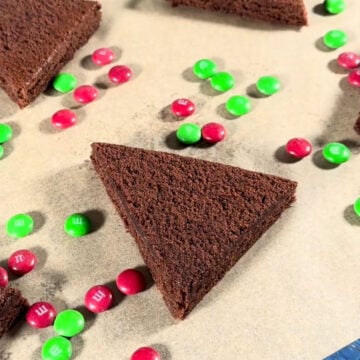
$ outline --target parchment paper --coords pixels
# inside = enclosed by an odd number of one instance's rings
[[[64,69],[77,75],[81,84],[96,83],[102,95],[98,101],[75,110],[79,116],[79,125],[65,131],[54,131],[50,124],[50,116],[58,109],[76,106],[71,94],[56,96],[50,92],[39,97],[34,104],[21,111],[0,91],[0,117],[2,122],[10,123],[15,131],[15,138],[5,146],[6,156],[1,162],[0,241],[0,261],[3,266],[11,252],[23,248],[32,249],[38,255],[39,263],[35,271],[12,282],[32,302],[41,300],[53,302],[59,311],[69,307],[82,309],[84,293],[94,284],[112,283],[119,272],[125,268],[143,266],[143,262],[132,239],[118,217],[89,161],[91,142],[102,141],[173,152],[283,176],[299,182],[296,204],[256,244],[182,323],[173,320],[154,286],[138,296],[117,299],[117,305],[110,311],[94,316],[85,311],[87,322],[85,332],[72,339],[75,359],[127,360],[139,346],[153,345],[161,352],[164,360],[318,360],[360,337],[360,223],[350,207],[360,193],[358,177],[360,140],[351,128],[360,108],[359,90],[348,86],[345,73],[338,69],[334,61],[340,51],[360,51],[360,1],[347,0],[348,10],[337,16],[322,16],[312,9],[321,1],[307,0],[311,25],[300,30],[288,29],[242,20],[235,17],[182,8],[173,9],[162,0],[103,0],[103,22],[98,32]],[[212,121],[220,121],[228,130],[227,140],[211,148],[190,147],[179,151],[169,135],[181,124],[169,118],[167,106],[177,97],[187,97],[195,101],[198,108],[191,120],[200,124]],[[0,360],[39,359],[42,343],[54,334],[53,329],[35,330],[22,323],[0,340]],[[225,114],[224,104],[230,95],[252,93],[253,85],[259,77],[268,74],[279,76],[283,90],[270,98],[251,98],[253,111],[242,118],[232,119]],[[237,87],[225,94],[215,94],[206,82],[197,81],[191,74],[191,65],[204,56],[216,60],[220,69],[232,72],[237,78]],[[115,88],[105,79],[110,66],[94,69],[88,58],[93,50],[105,46],[113,47],[118,55],[117,64],[127,64],[133,68],[136,77],[128,83]],[[96,231],[80,239],[69,238],[63,231],[63,220],[73,212],[86,212],[95,221]],[[4,227],[9,217],[20,212],[31,213],[36,221],[36,231],[25,239],[13,240],[6,235]],[[352,160],[336,168],[324,164],[318,151],[329,141],[345,141],[352,149]],[[306,137],[314,143],[314,155],[295,163],[290,163],[284,158],[281,148],[289,139],[297,136]],[[319,40],[329,29],[344,29],[349,34],[349,43],[342,50],[324,51]]]

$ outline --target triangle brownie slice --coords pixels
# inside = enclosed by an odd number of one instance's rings
[[[304,1],[302,0],[168,0],[174,8],[179,5],[192,7],[201,9],[233,14],[243,17],[284,25],[301,26],[308,24],[307,13]]]
[[[92,147],[91,159],[95,169],[104,183],[106,190],[130,233],[135,239],[141,254],[153,277],[156,285],[162,294],[165,302],[174,318],[183,319],[218,282],[239,259],[280,216],[283,211],[290,206],[295,199],[296,182],[230,166],[168,153],[146,150],[118,145],[95,143]]]

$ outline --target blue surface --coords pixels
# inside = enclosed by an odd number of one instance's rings
[[[333,354],[329,356],[322,360],[360,360],[360,338],[352,343]]]

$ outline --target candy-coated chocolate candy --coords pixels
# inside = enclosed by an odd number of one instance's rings
[[[133,295],[145,290],[146,285],[144,277],[141,272],[138,271],[134,269],[127,269],[122,272],[117,276],[116,283],[118,288],[123,294],[128,295]]]
[[[76,114],[72,111],[68,109],[64,109],[57,111],[52,117],[52,124],[55,128],[60,129],[64,129],[68,128],[72,126],[77,122],[77,118]]]
[[[218,72],[213,75],[210,79],[210,83],[213,89],[214,89],[219,92],[225,92],[233,88],[235,84],[235,79],[230,73],[226,72]]]
[[[57,75],[53,81],[53,85],[54,89],[62,93],[66,93],[71,91],[75,89],[77,85],[77,81],[76,77],[72,74],[68,73],[61,73]]]
[[[356,215],[360,217],[360,198],[359,198],[355,201],[354,206],[354,211]]]
[[[93,102],[98,96],[98,91],[94,86],[88,85],[82,85],[75,89],[73,96],[76,101],[82,104],[87,104]]]
[[[35,302],[28,310],[26,316],[26,320],[29,325],[34,328],[40,329],[41,328],[45,328],[53,324],[57,314],[55,307],[51,304],[47,302]]]
[[[328,143],[323,149],[323,155],[325,159],[331,163],[338,164],[340,164],[346,162],[350,159],[351,153],[349,149],[345,144],[339,143],[334,142],[332,143]]]
[[[212,122],[207,124],[202,127],[202,138],[206,141],[210,143],[216,143],[221,141],[225,138],[226,134],[226,131],[223,125],[218,123]]]
[[[67,234],[73,237],[80,237],[88,234],[91,230],[91,223],[89,219],[89,218],[82,214],[76,213],[71,215],[66,219],[66,220],[64,224],[64,229]]]
[[[3,288],[7,286],[9,282],[8,275],[8,273],[6,269],[2,267],[0,267],[0,287],[4,287]]]
[[[57,334],[63,336],[68,337],[72,337],[79,334],[84,328],[85,324],[85,320],[83,315],[79,311],[70,309],[60,312],[56,317],[54,323],[54,329]]]
[[[307,140],[303,138],[293,138],[288,141],[286,145],[286,149],[287,153],[288,153],[296,158],[300,159],[305,157],[309,155],[312,151],[312,147],[311,143]]]
[[[154,349],[150,347],[142,347],[135,351],[131,357],[131,360],[161,360],[160,354]]]
[[[247,97],[243,96],[236,95],[231,97],[227,100],[227,101],[225,106],[228,112],[235,116],[241,116],[247,114],[251,109],[251,105],[250,101]]]
[[[195,110],[195,105],[191,100],[183,98],[174,101],[171,106],[171,110],[174,115],[180,117],[185,117],[189,116],[193,114]]]
[[[88,290],[85,296],[85,305],[88,310],[95,313],[99,313],[107,310],[111,307],[113,299],[113,295],[111,290],[107,286],[101,285],[96,285]]]
[[[56,336],[47,340],[42,347],[41,355],[43,360],[67,360],[71,359],[72,353],[72,346],[69,340],[65,338],[60,336]]]
[[[197,124],[191,123],[185,123],[180,126],[177,131],[176,134],[178,140],[183,143],[189,145],[197,143],[201,138],[201,128]]]
[[[96,50],[95,50],[92,55],[92,59],[93,63],[99,66],[103,66],[112,63],[115,58],[115,53],[109,48],[100,48]]]
[[[260,78],[259,78],[256,84],[257,90],[261,93],[268,96],[272,95],[276,93],[280,90],[280,82],[278,78],[273,76],[264,76]]]
[[[108,74],[109,78],[113,83],[118,84],[124,83],[130,80],[132,76],[132,71],[128,66],[122,65],[118,65],[111,68]]]
[[[348,39],[347,35],[344,31],[340,30],[332,30],[325,34],[323,38],[324,45],[325,44],[328,48],[335,49],[336,49],[343,46],[347,43]]]
[[[6,124],[0,123],[0,144],[4,143],[8,141],[12,138],[13,134],[13,131],[10,125]]]
[[[8,235],[14,238],[20,238],[24,237],[28,235],[33,231],[34,223],[34,222],[33,218],[29,215],[25,214],[17,214],[13,216],[7,221],[6,227],[6,231]]]
[[[356,68],[360,66],[360,55],[357,54],[353,52],[343,52],[338,56],[337,61],[338,65],[346,69],[352,69]]]
[[[198,78],[202,79],[206,79],[214,75],[215,74],[217,70],[217,66],[215,62],[211,60],[207,59],[202,59],[198,61],[197,61],[193,67],[193,72]]]
[[[344,11],[346,7],[346,4],[344,0],[325,0],[325,10],[331,14],[338,14]]]
[[[348,76],[348,81],[352,86],[356,87],[360,87],[360,69],[356,69],[358,70],[353,70]]]
[[[0,159],[2,159],[4,155],[4,149],[2,145],[0,145]]]
[[[32,252],[28,250],[19,250],[10,255],[10,256],[8,260],[8,267],[10,271],[16,275],[21,276],[28,273],[33,270],[37,262],[37,260],[36,255]]]

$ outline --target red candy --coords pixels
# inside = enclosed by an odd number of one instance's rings
[[[293,138],[288,141],[286,145],[286,149],[287,153],[288,153],[296,158],[300,159],[305,157],[309,155],[312,151],[312,147],[311,143],[307,140],[303,138]]]
[[[11,255],[8,260],[8,267],[11,272],[15,274],[20,276],[26,274],[34,269],[35,266],[37,261],[35,254],[28,250],[18,250]]]
[[[195,110],[195,106],[193,102],[188,99],[185,99],[181,98],[183,99],[178,99],[173,102],[171,106],[171,110],[174,115],[180,117],[185,117],[189,116],[193,114]]]
[[[52,123],[55,128],[60,129],[64,129],[68,128],[72,126],[76,123],[77,119],[77,118],[76,114],[72,111],[67,109],[63,109],[58,111],[52,116]]]
[[[339,65],[340,66],[346,69],[353,69],[359,66],[360,66],[360,55],[357,54],[352,52],[345,52],[343,53],[342,53],[338,56],[337,61]]]
[[[353,70],[348,76],[348,81],[351,85],[356,87],[360,87],[360,70]]]
[[[129,81],[132,76],[132,70],[128,67],[124,65],[119,65],[111,68],[108,74],[109,78],[113,83],[118,84],[124,83],[128,81]]]
[[[211,143],[216,143],[221,141],[225,138],[226,134],[226,130],[225,130],[224,126],[218,123],[213,122],[207,124],[202,127],[202,138],[208,142]]]
[[[76,88],[73,94],[74,99],[78,102],[82,104],[87,104],[92,102],[96,99],[98,95],[98,91],[94,86],[88,85],[84,85],[77,88]]]
[[[115,53],[109,48],[102,48],[95,50],[92,55],[92,59],[93,63],[99,66],[103,66],[108,64],[112,62],[115,58]]]
[[[95,313],[99,313],[107,310],[111,307],[112,303],[113,297],[112,291],[107,287],[102,285],[97,285],[88,290],[85,296],[85,305],[88,310]]]
[[[150,347],[142,347],[135,351],[131,357],[131,359],[129,360],[161,360],[160,354],[154,349]]]
[[[145,280],[142,274],[138,271],[134,269],[127,269],[119,274],[116,280],[116,283],[119,290],[126,295],[133,295],[138,293],[144,290],[145,288]]]
[[[26,320],[29,325],[34,328],[38,329],[47,327],[53,324],[57,314],[55,307],[51,304],[47,302],[35,302],[28,310],[26,316]]]
[[[7,270],[2,267],[0,267],[0,289],[1,287],[5,287],[7,286],[9,282],[8,278],[8,274]]]

